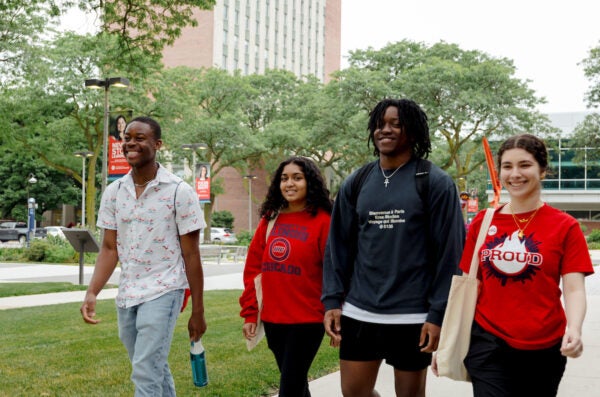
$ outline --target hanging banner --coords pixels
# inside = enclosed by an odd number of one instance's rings
[[[115,116],[111,115],[109,125],[108,160],[108,180],[111,181],[119,178],[128,173],[130,169],[129,165],[123,154],[122,146],[123,142],[125,129],[127,122],[125,115],[121,114],[116,114]]]
[[[478,198],[476,197],[474,198],[468,199],[467,204],[467,212],[470,213],[475,213],[479,211],[479,209]]]
[[[210,163],[198,163],[196,166],[196,178],[195,185],[196,191],[198,198],[201,203],[210,203]]]

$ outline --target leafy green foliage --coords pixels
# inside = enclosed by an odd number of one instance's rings
[[[56,208],[62,204],[76,204],[81,193],[71,178],[65,178],[63,174],[46,166],[29,153],[9,148],[0,148],[2,155],[0,162],[0,178],[2,185],[0,192],[0,218],[10,218],[20,220],[27,220],[27,196],[35,198],[38,205],[36,212],[36,219],[40,221],[44,210]],[[32,173],[38,181],[32,184],[28,182]]]
[[[236,233],[236,237],[238,241],[236,244],[237,245],[249,246],[250,243],[253,237],[253,231],[241,230],[243,231],[237,232]]]
[[[44,239],[36,239],[30,242],[30,248],[0,248],[0,261],[11,262],[34,262],[57,263],[79,263],[79,253],[74,250],[70,243],[65,240],[58,237],[49,236]],[[84,263],[94,263],[98,253],[84,253]]]
[[[587,238],[588,243],[600,243],[600,229],[596,229],[591,231]]]
[[[212,213],[212,227],[222,227],[226,228],[233,229],[234,217],[230,211],[224,210],[222,211],[216,211]]]
[[[582,61],[585,76],[590,80],[591,86],[589,90],[586,94],[586,98],[590,106],[596,105],[600,104],[600,46],[590,49],[589,56]]]
[[[588,161],[596,161],[600,160],[600,147],[598,144],[600,141],[600,114],[596,113],[585,116],[584,121],[577,126],[574,131],[572,136],[568,141],[568,146],[572,148],[589,148],[586,150],[577,150],[573,161],[581,162]],[[593,178],[597,178],[599,176],[590,176]]]
[[[173,44],[176,38],[180,37],[182,28],[189,26],[197,26],[197,21],[193,12],[199,9],[209,10],[214,7],[216,0],[140,0],[136,1],[124,0],[105,1],[97,0],[79,0],[79,5],[82,10],[95,12],[101,20],[100,32],[117,37],[117,48],[115,52],[116,57],[124,59],[128,62],[143,66],[141,60],[149,58],[159,62],[165,46]]]

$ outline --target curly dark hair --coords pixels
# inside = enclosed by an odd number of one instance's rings
[[[260,216],[268,219],[272,219],[280,209],[285,208],[289,205],[281,193],[281,175],[285,166],[292,163],[298,165],[304,174],[307,184],[306,209],[312,216],[316,216],[319,208],[330,214],[332,210],[332,201],[330,198],[330,193],[326,186],[325,182],[319,169],[313,161],[305,157],[293,156],[282,162],[280,164],[274,174],[265,199],[260,208]]]
[[[506,150],[518,148],[525,150],[533,156],[537,162],[542,172],[547,171],[548,167],[548,152],[543,140],[531,134],[519,134],[521,135],[516,135],[509,138],[501,145],[497,153],[497,162],[498,172],[500,172],[502,156]]]
[[[399,123],[403,131],[407,136],[412,145],[413,155],[418,158],[427,158],[431,150],[431,146],[427,116],[417,103],[409,99],[384,99],[376,105],[369,115],[368,129],[369,133],[368,144],[373,143],[374,148],[373,153],[375,156],[379,156],[379,151],[374,141],[374,133],[381,125],[385,112],[388,107],[393,106],[398,109]]]

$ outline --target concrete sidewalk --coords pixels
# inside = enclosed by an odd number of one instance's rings
[[[585,349],[583,355],[576,359],[568,359],[567,368],[559,389],[558,397],[595,397],[600,395],[600,321],[600,268],[596,268],[596,273],[586,278],[586,289],[588,301],[587,313],[583,331]],[[78,267],[61,265],[9,264],[0,264],[0,282],[46,281],[77,280]],[[205,290],[224,289],[242,289],[243,285],[241,273],[243,266],[232,264],[223,264],[219,265],[205,265]],[[79,302],[83,300],[84,291],[0,298],[0,310],[72,302]],[[453,381],[445,378],[437,378],[429,371],[427,379],[427,397],[461,396],[466,397],[473,396],[470,383]],[[341,397],[339,371],[310,382],[310,389],[313,397]],[[393,380],[393,370],[389,365],[382,364],[376,386],[382,397],[394,397]],[[116,289],[106,289],[101,292],[98,299],[113,299],[116,295]],[[593,251],[592,257],[595,264],[600,263],[600,251]],[[84,270],[87,278],[91,275],[94,267],[86,266]],[[116,283],[116,279],[111,279],[111,283]]]
[[[559,388],[558,397],[600,397],[600,268],[596,267],[593,275],[586,277],[587,311],[583,329],[584,353],[577,359],[568,359],[566,370]],[[431,397],[446,397],[450,396],[465,397],[473,397],[471,383],[454,381],[446,378],[437,378],[429,369],[427,377],[426,396]],[[341,397],[340,376],[339,371],[310,382],[310,390],[313,397]],[[376,389],[382,397],[395,397],[392,367],[383,363],[380,370],[376,385]],[[593,252],[594,263],[598,264],[600,259],[600,252]]]

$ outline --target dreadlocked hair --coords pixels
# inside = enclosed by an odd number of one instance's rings
[[[304,174],[307,183],[306,204],[306,211],[315,216],[320,208],[330,214],[332,210],[332,201],[330,198],[330,193],[326,186],[325,182],[319,169],[313,161],[305,157],[293,156],[282,162],[278,167],[274,174],[265,199],[261,206],[259,213],[261,217],[271,219],[283,208],[287,208],[288,204],[281,192],[281,177],[284,167],[292,163],[298,165]]]
[[[431,143],[429,135],[429,129],[426,114],[417,103],[409,99],[384,99],[378,103],[369,115],[368,129],[369,133],[368,144],[373,143],[374,148],[373,153],[375,156],[379,156],[379,151],[374,142],[374,132],[381,127],[382,122],[385,112],[388,107],[393,106],[398,109],[399,124],[403,132],[408,138],[412,145],[413,155],[418,158],[427,158],[431,150]]]

